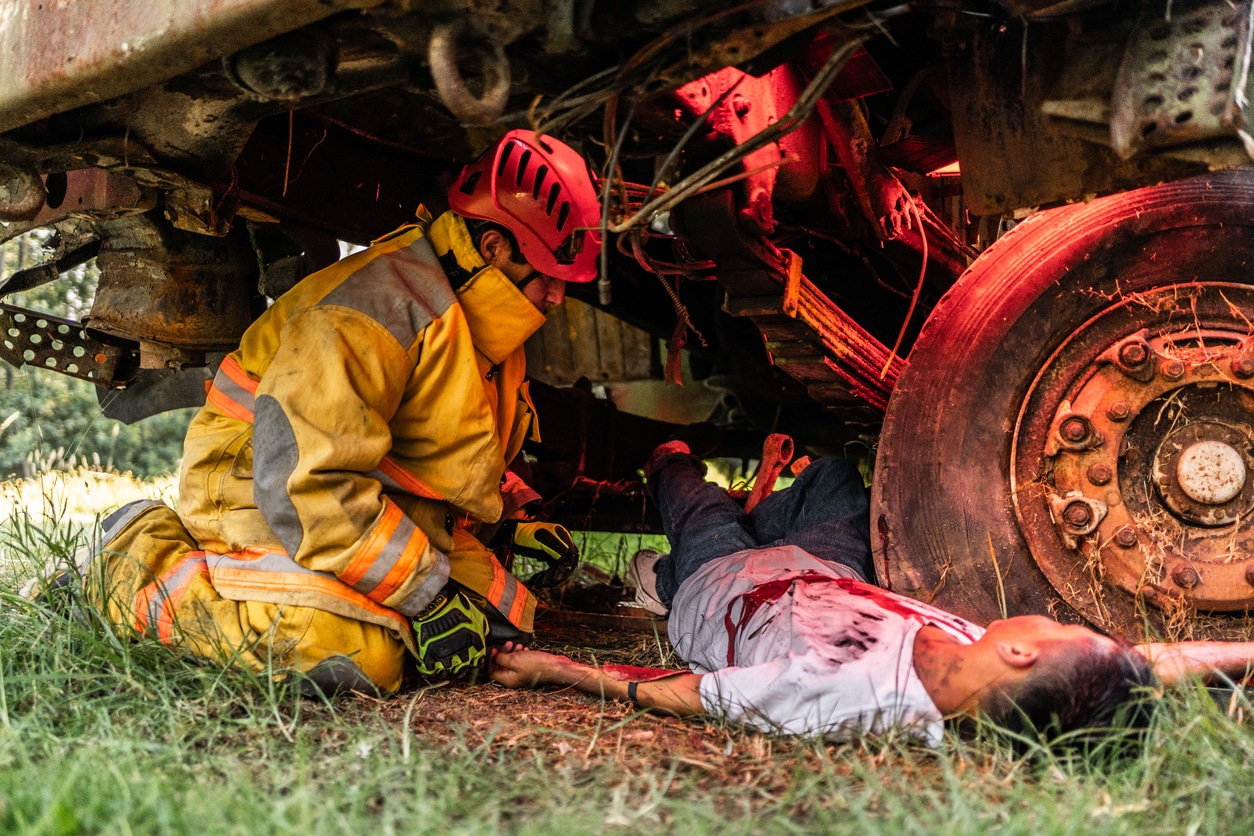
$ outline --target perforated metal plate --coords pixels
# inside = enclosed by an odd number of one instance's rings
[[[91,337],[80,323],[0,303],[0,357],[15,366],[29,365],[43,367],[111,388],[119,388],[125,385],[125,379],[118,379],[124,370],[134,364],[128,362],[137,350],[134,346],[109,345]]]
[[[1171,147],[1219,139],[1242,138],[1250,149],[1246,94],[1251,50],[1251,2],[1231,3],[1177,4],[1169,14],[1157,3],[1138,19],[1123,59],[1112,95],[1111,138],[1116,151],[1124,160],[1145,149]]]

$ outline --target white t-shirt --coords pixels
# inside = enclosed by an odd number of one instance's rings
[[[936,608],[865,583],[851,568],[818,559],[794,545],[739,552],[706,564],[680,587],[671,607],[668,629],[673,646],[694,672],[705,674],[699,687],[703,708],[710,714],[773,732],[835,738],[902,728],[936,746],[941,740],[943,719],[913,668],[913,643],[919,628],[932,624],[966,644],[978,640],[984,629]]]

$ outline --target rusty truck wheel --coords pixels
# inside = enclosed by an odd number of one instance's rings
[[[1029,218],[981,256],[933,311],[891,399],[879,447],[872,507],[875,555],[882,582],[982,622],[1008,614],[1040,613],[1090,624],[1118,637],[1249,637],[1254,620],[1254,355],[1254,172],[1227,172],[1051,210]]]

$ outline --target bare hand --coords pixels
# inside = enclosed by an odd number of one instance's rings
[[[572,661],[562,656],[527,649],[524,645],[507,642],[503,648],[498,651],[494,651],[491,657],[491,679],[501,685],[512,688],[530,688],[545,684],[565,684],[559,675]]]

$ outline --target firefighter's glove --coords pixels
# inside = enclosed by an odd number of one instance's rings
[[[419,653],[418,671],[425,676],[457,677],[473,679],[480,671],[487,659],[487,638],[489,627],[487,615],[473,603],[459,585],[450,581],[424,610],[412,619],[412,624]]]
[[[527,580],[527,585],[541,588],[555,586],[565,581],[578,565],[579,553],[568,530],[557,523],[510,521],[505,524],[502,532],[513,554],[543,562],[548,567]]]

